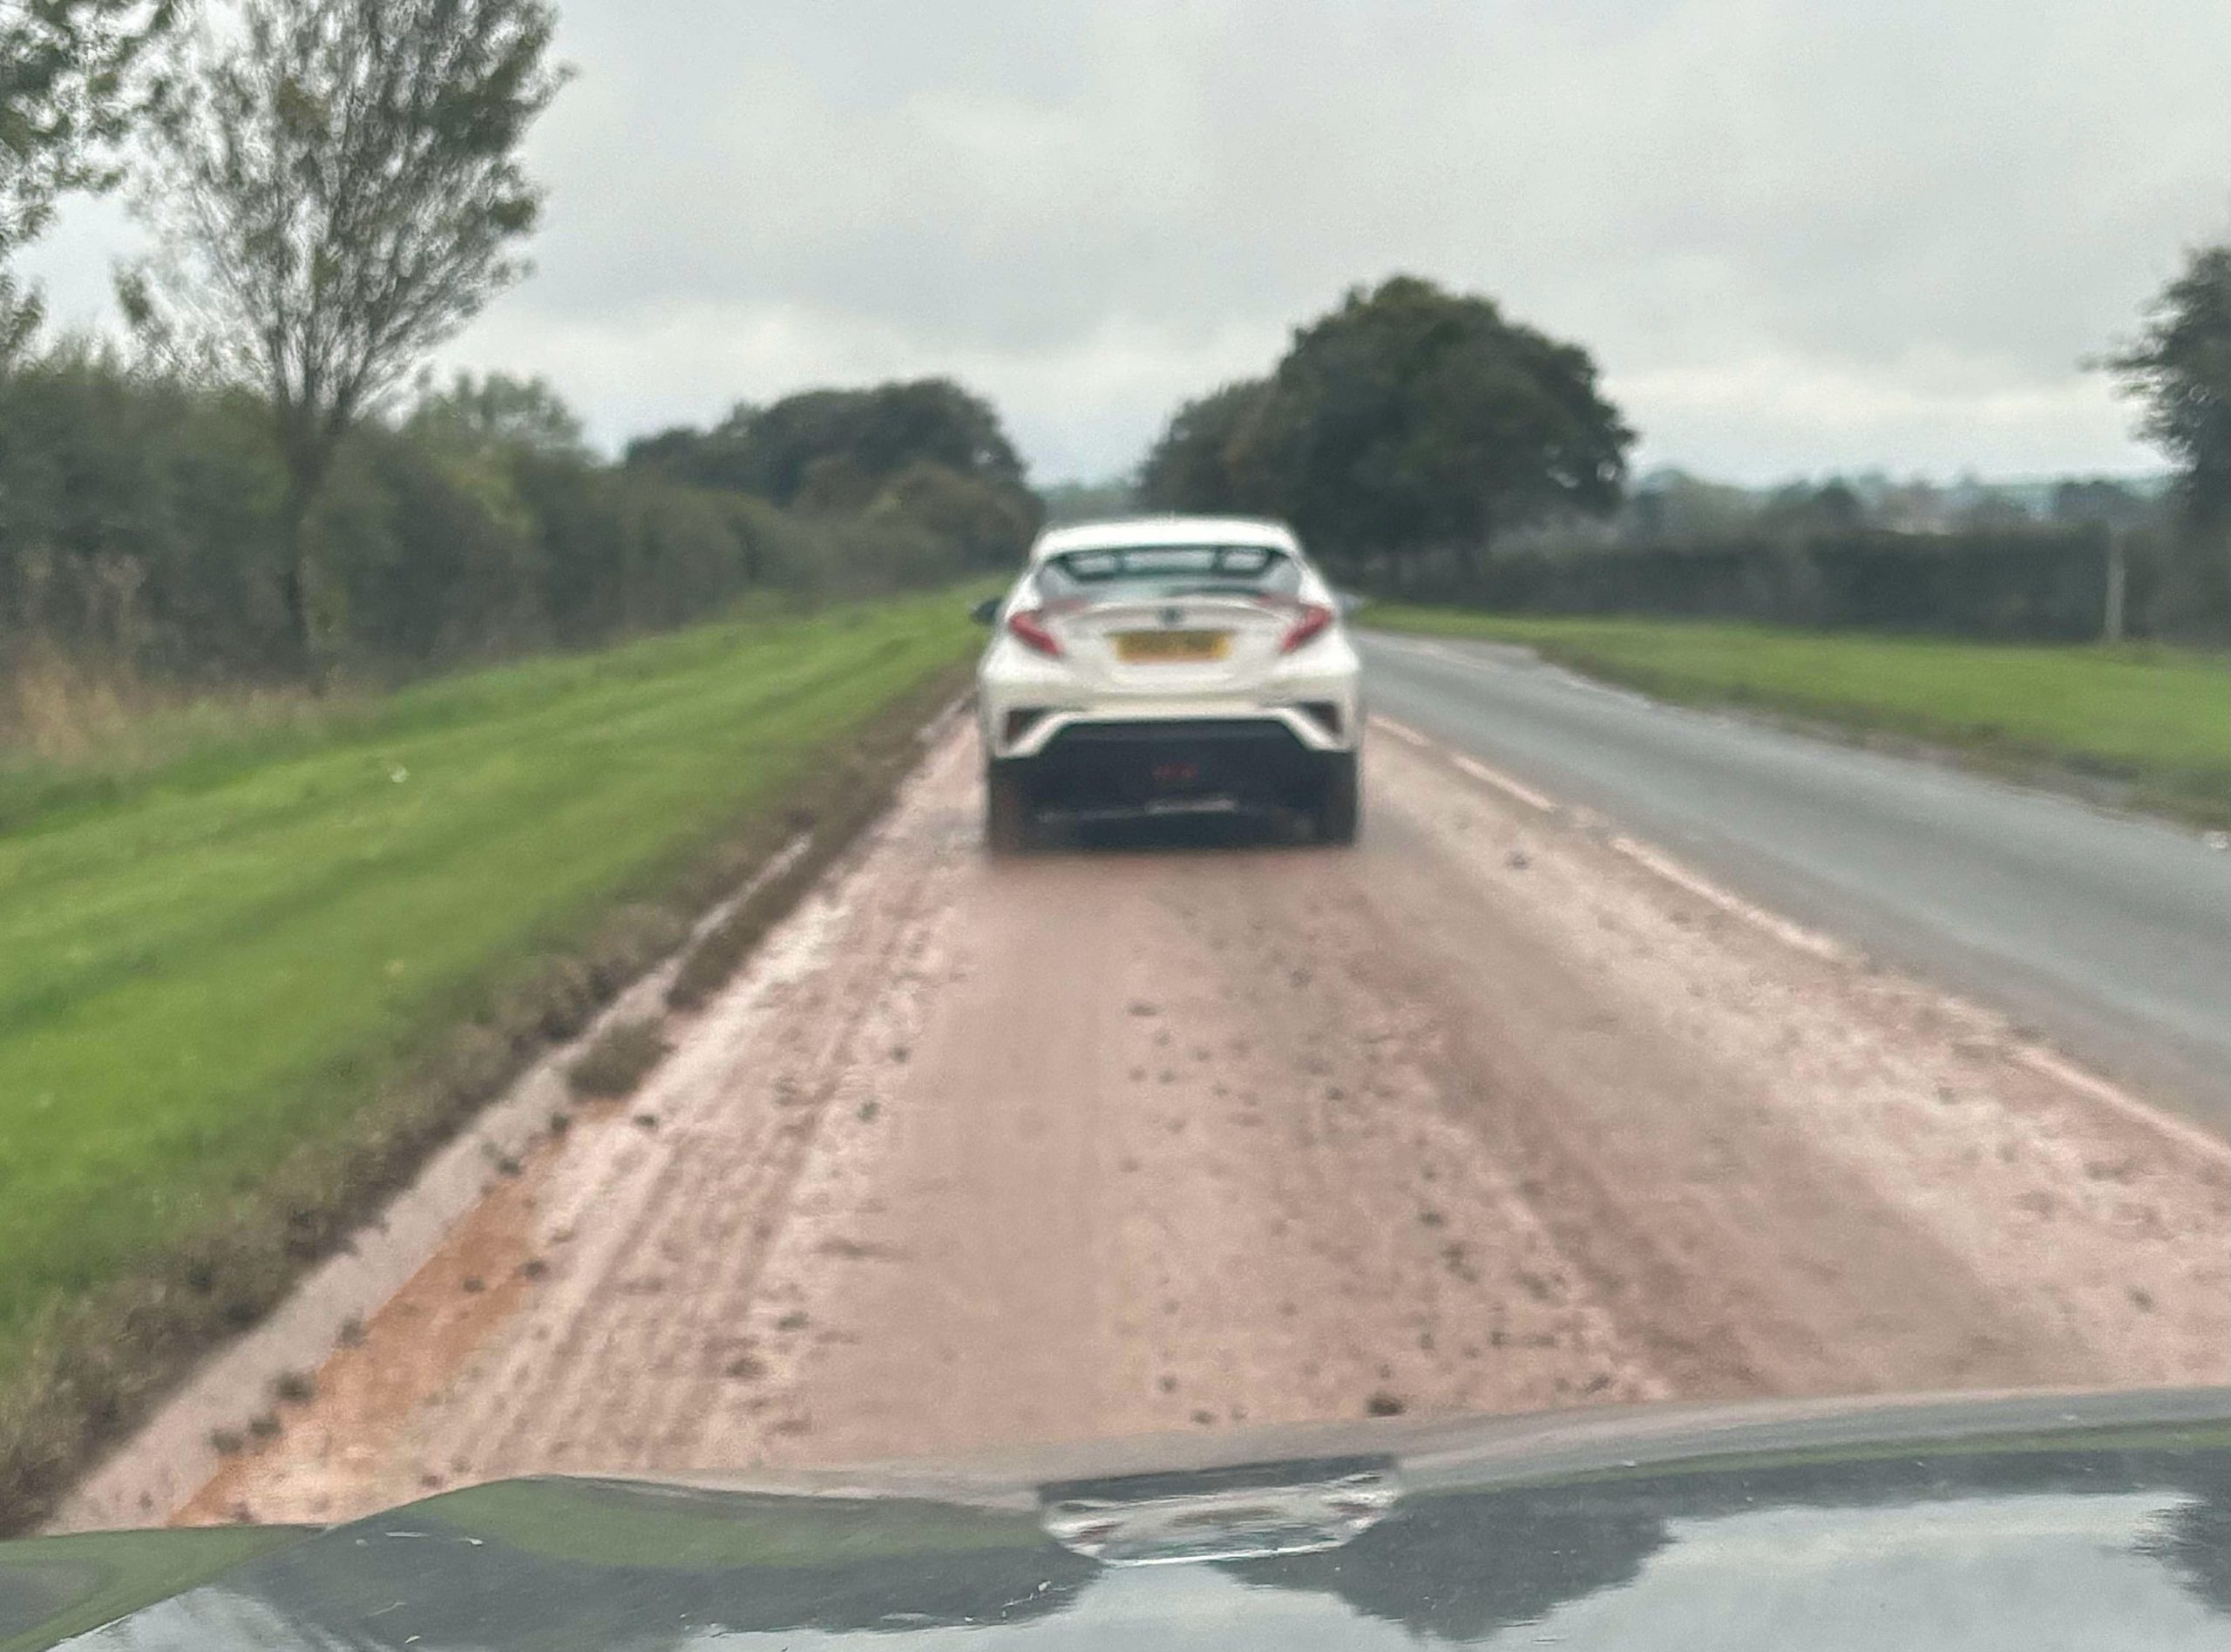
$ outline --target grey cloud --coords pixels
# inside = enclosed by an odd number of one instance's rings
[[[1134,458],[1175,399],[1272,361],[1285,330],[1356,282],[1407,268],[1498,296],[1517,315],[1590,344],[1658,458],[1753,477],[1836,465],[2022,468],[2142,464],[2104,386],[2075,365],[2123,330],[2187,243],[2231,228],[2231,23],[2221,0],[946,0],[568,1],[565,47],[583,71],[537,141],[554,195],[538,276],[458,345],[459,360],[551,371],[610,435],[819,380],[951,369],[1001,399],[1043,473],[1110,469]]]

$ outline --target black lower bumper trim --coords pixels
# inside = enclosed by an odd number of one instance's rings
[[[1226,801],[1237,807],[1260,809],[1307,809],[1321,796],[1332,755],[1307,747],[1285,722],[1272,718],[1079,723],[1058,731],[1038,756],[1014,761],[1034,809],[1088,815]]]

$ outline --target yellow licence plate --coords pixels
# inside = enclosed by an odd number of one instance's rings
[[[1199,662],[1222,660],[1229,655],[1231,639],[1229,632],[1171,630],[1117,633],[1114,640],[1118,658],[1127,663]]]

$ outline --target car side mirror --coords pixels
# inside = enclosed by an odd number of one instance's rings
[[[971,611],[973,622],[980,626],[989,626],[995,623],[1003,601],[999,598],[990,598],[978,603]]]

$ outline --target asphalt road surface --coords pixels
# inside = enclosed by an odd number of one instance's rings
[[[1365,640],[1373,708],[1564,802],[1582,805],[1634,830],[1742,894],[2009,1014],[2092,1069],[2183,1109],[2220,1132],[2231,1128],[2231,858],[2187,830],[2127,818],[1929,763],[1829,743],[1746,720],[1673,708],[1581,678],[1517,649],[1486,643],[1372,635]]]
[[[982,853],[974,741],[948,730],[894,811],[713,1004],[665,1027],[675,1053],[624,1106],[571,1111],[505,1166],[403,1289],[330,1346],[290,1354],[296,1397],[272,1414],[269,1375],[235,1396],[248,1450],[153,1473],[128,1451],[71,1514],[78,1524],[337,1519],[479,1479],[539,1472],[749,1472],[1031,1443],[1382,1415],[1513,1412],[1653,1399],[2221,1380],[2231,1356],[2231,1193],[2218,1140],[2041,1069],[2004,1024],[1753,911],[1571,808],[1543,808],[1416,735],[1377,741],[1362,845],[1320,850],[1204,829],[1123,835],[1007,861]],[[1457,665],[1387,667],[1380,700],[1414,716],[1486,698]]]

